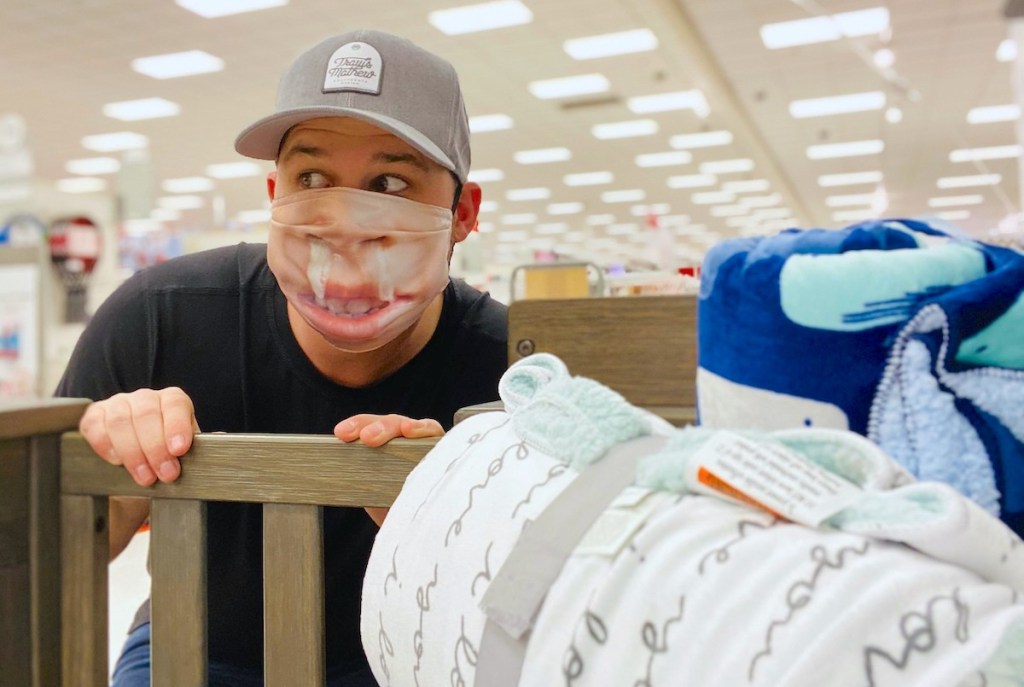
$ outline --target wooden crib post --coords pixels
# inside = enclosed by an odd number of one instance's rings
[[[206,684],[207,656],[206,539],[206,505],[204,501],[187,499],[153,498],[151,509],[151,533],[150,537],[152,588],[151,596],[152,608],[151,663],[152,687],[200,687]]]
[[[323,510],[318,505],[264,504],[263,509],[264,627],[265,686],[270,687],[286,687],[292,685],[323,686],[325,679],[323,530]]]
[[[108,498],[102,496],[64,495],[61,500],[62,606],[62,636],[63,640],[62,683],[65,687],[100,686],[107,684],[108,676],[107,656],[108,620],[108,584],[107,569],[109,553],[107,517]]]

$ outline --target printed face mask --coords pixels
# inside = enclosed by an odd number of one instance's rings
[[[344,188],[305,190],[275,200],[271,206],[271,232],[268,248],[268,263],[288,301],[308,323],[338,349],[362,353],[380,348],[416,324],[430,303],[447,286],[452,214],[450,210],[380,193]]]

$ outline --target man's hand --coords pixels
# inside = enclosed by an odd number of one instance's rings
[[[439,437],[444,435],[444,430],[437,421],[430,419],[417,420],[395,414],[387,415],[359,414],[338,423],[333,433],[341,440],[347,443],[360,440],[367,446],[378,447],[395,438],[416,438]],[[389,509],[383,508],[368,507],[364,509],[378,526],[382,525]]]
[[[194,433],[199,432],[192,401],[180,388],[171,387],[159,390],[142,389],[129,393],[121,393],[88,406],[79,424],[79,430],[96,453],[109,463],[124,466],[139,486],[149,486],[157,480],[170,483],[180,476],[180,464],[178,458],[190,449]]]

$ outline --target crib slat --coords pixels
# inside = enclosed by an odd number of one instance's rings
[[[263,508],[265,683],[268,687],[297,685],[322,686],[325,680],[323,537],[322,507],[279,504],[265,504]]]
[[[60,684],[61,630],[60,626],[61,588],[59,478],[59,434],[33,436],[29,443],[30,463],[29,525],[30,529],[29,554],[32,581],[30,593],[31,623],[31,658],[33,665],[32,687],[43,687]]]
[[[195,687],[206,684],[207,652],[206,542],[206,503],[190,500],[153,499],[151,511],[152,615],[152,687]]]
[[[108,555],[107,497],[66,495],[61,497],[62,609],[62,682],[65,687],[100,686],[107,684],[107,638],[108,628],[107,573]]]

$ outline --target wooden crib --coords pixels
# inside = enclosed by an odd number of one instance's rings
[[[205,513],[207,501],[243,501],[263,504],[265,685],[323,685],[325,673],[324,658],[322,507],[327,506],[386,506],[392,503],[411,469],[438,440],[395,440],[380,448],[344,444],[329,436],[198,434],[177,482],[139,488],[123,469],[99,461],[75,430],[86,401],[50,399],[0,408],[0,687],[98,686],[107,684],[107,498],[114,496],[151,497],[152,671],[154,687],[187,687],[206,683]],[[693,297],[658,297],[516,302],[510,310],[510,361],[540,350],[558,353],[574,373],[594,377],[679,425],[694,419],[695,306]],[[497,407],[489,404],[460,411],[458,418]]]

